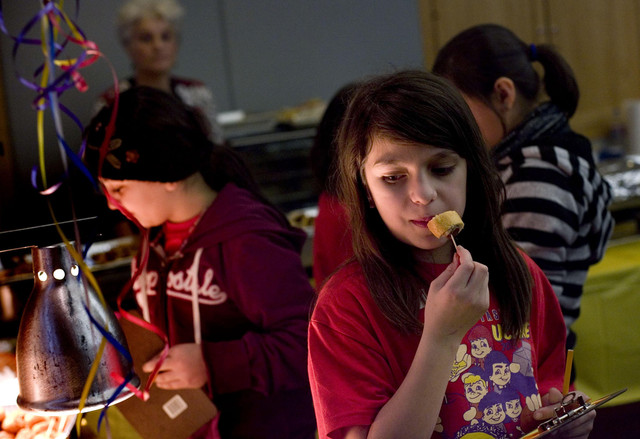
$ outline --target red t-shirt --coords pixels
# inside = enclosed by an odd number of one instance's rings
[[[167,222],[163,224],[163,229],[165,238],[164,249],[170,255],[181,249],[197,223],[200,217],[200,214],[188,220],[180,223]]]
[[[319,290],[324,281],[337,269],[339,265],[353,255],[352,241],[348,217],[344,208],[336,198],[325,193],[321,193],[318,202],[318,214],[314,222],[313,257],[313,274],[316,286]]]
[[[485,315],[463,338],[454,362],[440,413],[441,422],[436,427],[432,438],[454,438],[469,433],[485,433],[497,438],[519,437],[536,427],[530,421],[532,410],[540,406],[540,395],[546,394],[550,387],[562,388],[565,354],[564,323],[557,299],[547,279],[530,258],[525,256],[534,280],[534,288],[531,317],[523,337],[514,345],[502,331],[499,307],[492,293],[490,306]],[[358,425],[371,425],[378,412],[394,394],[404,379],[412,363],[420,338],[419,334],[409,335],[400,331],[383,316],[371,297],[359,265],[351,264],[332,277],[320,294],[310,322],[309,337],[309,372],[320,438],[331,437],[331,433],[341,428]],[[447,265],[425,265],[424,272],[425,279],[434,279]]]

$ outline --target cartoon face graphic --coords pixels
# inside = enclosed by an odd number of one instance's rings
[[[492,366],[492,372],[489,378],[496,386],[500,387],[504,387],[509,383],[511,376],[511,372],[507,363],[494,363]]]
[[[464,382],[465,395],[467,400],[471,403],[479,403],[482,399],[488,392],[488,386],[487,382],[483,380],[477,375],[473,375],[465,377]]]
[[[506,418],[506,414],[501,403],[497,403],[486,407],[483,411],[483,415],[482,419],[489,424],[495,425],[503,422]]]
[[[519,418],[522,412],[522,407],[519,397],[505,402],[505,409],[506,413],[510,418],[515,419]]]
[[[484,358],[492,349],[489,342],[486,338],[479,338],[471,341],[471,351],[472,355],[476,358]]]
[[[493,439],[494,437],[488,434],[481,432],[474,432],[470,433],[467,433],[460,437],[460,439]]]

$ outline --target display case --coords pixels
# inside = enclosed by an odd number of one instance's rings
[[[610,209],[615,221],[615,226],[613,236],[615,238],[640,234],[640,155],[627,155],[622,157],[603,161],[599,163],[598,167],[604,178],[611,186],[613,199]]]
[[[229,144],[243,156],[264,194],[267,198],[286,213],[299,209],[317,205],[317,193],[315,189],[313,174],[311,169],[310,152],[316,131],[315,127],[293,128],[275,126],[272,130],[228,137]]]
[[[287,215],[292,224],[303,229],[308,236],[301,252],[303,265],[311,276],[312,256],[312,246],[314,231],[311,219],[317,215],[318,192],[311,165],[310,152],[315,138],[317,119],[314,124],[293,125],[280,123],[274,113],[246,118],[240,123],[225,127],[225,136],[228,142],[246,161],[264,195]]]

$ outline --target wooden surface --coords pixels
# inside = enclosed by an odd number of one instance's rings
[[[581,96],[577,112],[571,123],[575,130],[590,137],[603,137],[611,125],[616,108],[624,116],[627,99],[640,99],[640,0],[634,0],[438,0],[419,0],[424,50],[427,70],[431,68],[437,51],[453,36],[462,30],[474,25],[484,23],[495,23],[503,25],[515,32],[526,43],[548,43],[554,45],[572,67],[577,78]]]

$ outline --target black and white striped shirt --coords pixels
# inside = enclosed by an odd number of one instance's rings
[[[506,200],[504,206],[503,223],[513,238],[546,274],[559,300],[568,330],[579,315],[581,296],[589,267],[602,258],[613,227],[613,220],[608,208],[612,199],[610,187],[597,170],[588,139],[571,131],[563,115],[558,120],[554,105],[541,110],[546,114],[553,114],[556,118],[547,118],[549,123],[537,123],[531,119],[515,133],[511,133],[494,151],[494,157],[506,188]]]

